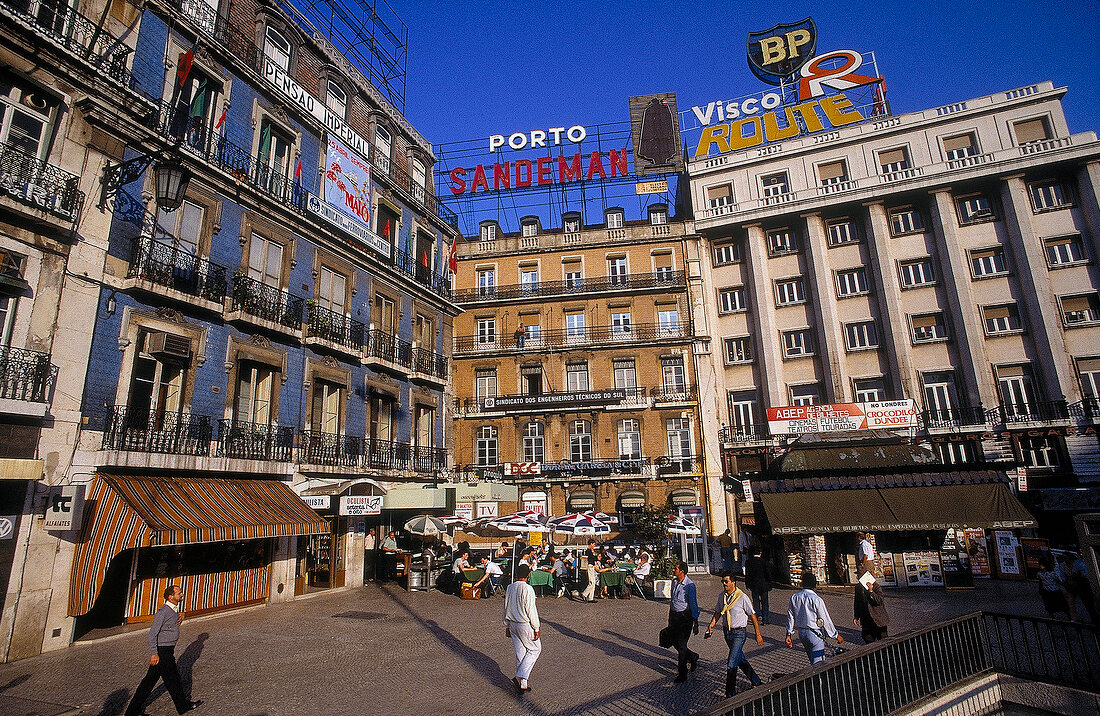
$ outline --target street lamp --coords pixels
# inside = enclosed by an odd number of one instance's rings
[[[156,162],[154,168],[157,206],[166,211],[174,211],[182,205],[192,173],[178,160],[150,155],[143,155],[118,164],[107,163],[101,180],[101,195],[98,207],[102,212],[105,208],[108,200],[117,195],[121,187],[134,181],[152,164]]]
[[[154,167],[157,203],[159,208],[169,212],[175,211],[182,205],[191,176],[191,172],[181,163],[175,160],[167,160],[157,163]]]

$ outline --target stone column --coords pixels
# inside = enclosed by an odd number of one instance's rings
[[[878,304],[878,315],[882,317],[880,324],[882,331],[882,344],[885,348],[890,378],[896,393],[904,397],[914,398],[923,403],[919,381],[915,380],[908,327],[902,305],[900,285],[890,245],[891,238],[885,208],[882,202],[873,202],[865,205],[868,210],[868,230],[867,235],[868,253],[874,269],[873,276],[878,281],[874,291]]]
[[[756,364],[764,392],[765,406],[782,406],[787,402],[783,372],[783,354],[777,329],[774,302],[767,263],[766,236],[760,223],[747,226],[746,255],[751,288],[750,306],[755,319],[756,339]]]
[[[813,303],[810,308],[817,313],[817,333],[820,346],[819,361],[827,390],[825,402],[846,402],[847,392],[844,379],[849,374],[842,327],[839,321],[831,272],[826,260],[827,247],[826,230],[820,213],[804,214],[806,233],[806,246],[811,269],[808,279]]]

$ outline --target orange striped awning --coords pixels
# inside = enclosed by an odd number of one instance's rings
[[[88,499],[86,522],[74,556],[69,599],[69,615],[77,616],[87,613],[94,603],[111,562],[119,553],[128,548],[253,539],[325,533],[329,531],[328,521],[316,513],[284,483],[270,480],[120,476],[100,473],[93,482]]]

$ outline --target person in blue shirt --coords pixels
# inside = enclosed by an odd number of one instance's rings
[[[675,579],[673,583],[668,621],[668,626],[672,634],[673,643],[678,655],[678,673],[673,683],[682,683],[686,680],[688,669],[694,671],[697,665],[699,655],[687,647],[691,636],[698,633],[698,623],[699,611],[696,586],[687,576],[687,563],[679,560],[674,569]]]

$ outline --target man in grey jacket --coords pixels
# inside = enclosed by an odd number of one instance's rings
[[[179,637],[179,626],[183,618],[180,607],[185,592],[177,585],[171,585],[164,591],[165,603],[156,613],[149,631],[147,640],[150,654],[148,671],[138,687],[126,711],[126,716],[142,716],[145,703],[158,680],[163,680],[179,714],[183,714],[196,708],[202,704],[202,700],[190,701],[184,694],[179,673],[174,654],[174,649]]]

